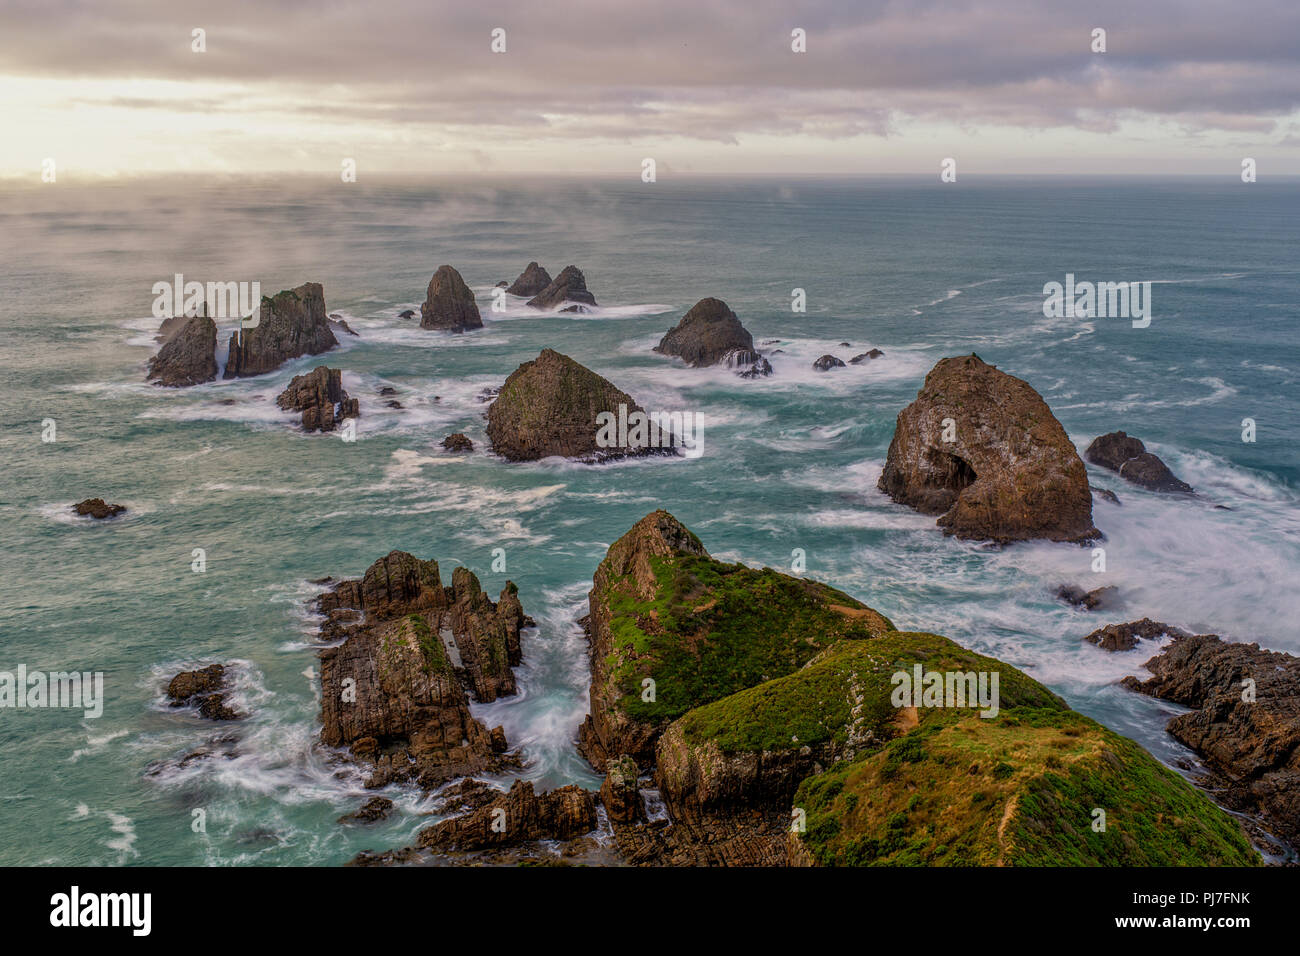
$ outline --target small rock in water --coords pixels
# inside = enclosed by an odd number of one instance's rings
[[[345,815],[339,818],[338,823],[373,823],[385,819],[392,811],[394,804],[392,800],[382,797],[373,797],[354,813]]]
[[[444,449],[454,452],[468,452],[473,451],[474,447],[472,441],[462,433],[454,433],[444,438],[441,444]]]
[[[94,498],[84,500],[74,505],[73,510],[77,515],[90,517],[101,520],[114,517],[126,511],[126,507],[118,504],[108,504],[101,498]]]
[[[1118,588],[1111,586],[1102,587],[1089,591],[1085,591],[1081,588],[1073,585],[1061,585],[1056,592],[1057,598],[1075,606],[1082,607],[1087,610],[1110,609],[1116,606],[1119,602],[1119,593]]]
[[[867,352],[859,354],[850,359],[850,364],[857,365],[880,357],[884,354],[880,349],[873,348]]]
[[[824,372],[834,368],[845,367],[845,363],[837,357],[826,353],[814,362],[813,366],[816,370]]]

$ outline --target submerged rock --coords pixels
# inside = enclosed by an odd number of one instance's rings
[[[1096,438],[1085,452],[1086,459],[1092,463],[1116,472],[1125,479],[1149,490],[1190,494],[1194,491],[1191,486],[1177,478],[1173,474],[1159,457],[1147,451],[1140,440],[1120,430]]]
[[[742,371],[738,373],[740,378],[751,379],[762,377],[767,377],[773,374],[773,369],[769,362],[766,358],[759,357],[758,360]]]
[[[849,364],[857,365],[883,356],[884,354],[880,349],[874,348],[867,352],[859,354],[849,360]]]
[[[425,302],[421,306],[421,328],[459,333],[484,327],[472,290],[466,284],[458,271],[449,265],[442,265],[437,270],[429,283]]]
[[[359,400],[348,396],[342,386],[340,370],[319,366],[308,373],[295,376],[286,388],[277,398],[277,405],[283,409],[302,413],[302,426],[305,431],[332,431],[343,419],[359,417]]]
[[[700,300],[686,313],[676,326],[665,334],[654,350],[659,353],[679,357],[692,367],[703,367],[715,365],[725,360],[733,367],[751,366],[761,359],[754,349],[752,335],[745,329],[736,315],[722,300],[710,297]]]
[[[507,379],[488,410],[487,435],[494,451],[511,461],[536,460],[551,456],[572,457],[595,461],[639,455],[664,453],[665,436],[655,426],[639,445],[630,431],[621,445],[616,434],[611,442],[603,443],[602,425],[597,417],[606,412],[618,418],[621,405],[627,414],[644,411],[631,396],[569,357],[550,349],[544,349],[537,359],[522,364]]]
[[[1300,846],[1300,658],[1284,653],[1263,650],[1256,644],[1229,643],[1214,635],[1179,635],[1144,667],[1155,676],[1144,682],[1129,676],[1122,682],[1130,689],[1193,709],[1170,719],[1166,729],[1176,739],[1195,751],[1214,775],[1215,790],[1230,808],[1260,815],[1266,828],[1295,846]]]
[[[117,504],[110,504],[101,498],[90,498],[77,503],[72,506],[73,512],[80,516],[102,520],[114,517],[127,511],[127,507]]]
[[[960,538],[1005,542],[1032,539],[1087,543],[1102,536],[1092,523],[1092,498],[1084,465],[1068,436],[1039,394],[1025,382],[987,364],[973,355],[941,360],[927,376],[916,400],[900,413],[878,487],[890,497],[925,514],[939,515],[938,526]]]
[[[208,719],[222,721],[242,719],[242,715],[226,704],[229,690],[224,664],[213,664],[199,670],[180,672],[170,680],[166,693],[173,707],[190,706],[197,707],[201,715]]]
[[[322,741],[330,747],[347,747],[353,757],[373,767],[367,786],[378,787],[394,781],[414,780],[428,790],[456,777],[502,770],[512,763],[494,745],[493,734],[470,711],[470,695],[485,703],[516,692],[513,668],[521,661],[520,629],[526,624],[514,585],[508,582],[495,606],[482,592],[476,577],[465,568],[455,569],[452,587],[443,587],[436,561],[422,561],[405,552],[394,552],[374,563],[360,580],[341,581],[318,599],[317,608],[326,617],[321,636],[343,643],[320,651],[322,691]]]
[[[146,380],[163,387],[187,387],[216,380],[218,370],[215,355],[218,328],[211,318],[196,316],[184,319],[176,317],[165,320],[159,334],[164,337],[162,346],[157,354],[150,359]]]
[[[508,294],[531,298],[543,292],[552,283],[552,279],[547,270],[539,265],[536,261],[532,261],[507,289]]]
[[[1149,618],[1144,618],[1134,622],[1107,625],[1085,636],[1084,640],[1096,645],[1107,651],[1123,651],[1130,650],[1138,646],[1140,640],[1154,640],[1169,636],[1186,636],[1186,632],[1172,626],[1155,621]]]
[[[576,266],[570,265],[565,268],[550,284],[527,302],[528,306],[540,309],[554,309],[566,303],[571,302],[594,306],[598,304],[593,295],[586,287],[585,276]]]
[[[372,823],[380,821],[388,817],[394,808],[393,800],[381,797],[373,797],[355,812],[339,818],[339,823]]]
[[[306,355],[317,355],[337,347],[338,343],[328,318],[321,284],[308,282],[294,289],[280,292],[273,297],[263,297],[260,304],[258,325],[238,330],[230,337],[228,361],[222,378],[250,377],[273,371],[286,361]]]
[[[1056,592],[1056,597],[1068,603],[1089,610],[1114,608],[1119,602],[1119,592],[1117,587],[1107,586],[1088,591],[1073,585],[1061,585]]]

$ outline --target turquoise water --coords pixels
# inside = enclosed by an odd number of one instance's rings
[[[1149,652],[1108,655],[1078,639],[1102,622],[1144,616],[1300,653],[1300,461],[1296,458],[1300,185],[1182,180],[745,181],[331,182],[236,179],[3,188],[0,192],[0,369],[0,667],[104,671],[107,702],[98,721],[71,710],[0,710],[0,864],[341,864],[361,849],[403,846],[430,817],[414,790],[387,790],[402,812],[374,829],[336,824],[367,797],[356,772],[319,747],[310,579],[355,575],[392,548],[471,567],[494,593],[511,577],[540,628],[526,634],[520,696],[475,709],[523,749],[538,785],[598,784],[571,744],[586,705],[586,646],[577,625],[593,570],[609,544],[650,509],[669,508],[719,557],[788,569],[794,549],[806,551],[807,573],[851,592],[909,628],[933,630],[1023,668],[1080,708],[1172,762],[1187,755],[1160,730],[1171,708],[1115,687]],[[1093,575],[1088,550],[1046,543],[996,549],[952,540],[875,490],[895,419],[938,358],[972,351],[1036,386],[1079,446],[1117,427],[1138,435],[1203,495],[1194,502],[1148,494],[1090,467],[1094,484],[1118,492],[1121,506],[1097,500],[1094,521],[1107,534],[1108,572]],[[298,361],[261,378],[168,392],[142,384],[152,345],[151,286],[179,272],[196,280],[259,280],[265,293],[319,280],[329,306],[361,334],[324,359]],[[704,414],[704,456],[589,467],[561,461],[510,465],[485,453],[482,391],[546,347],[554,347],[612,379],[650,409]],[[690,305],[707,294],[726,299],[759,341],[778,339],[772,379],[744,382],[724,370],[688,370],[649,350]],[[273,400],[290,377],[326,360],[363,407],[356,443],[298,433]],[[1042,285],[1070,273],[1097,281],[1152,280],[1153,322],[1143,330],[1122,319],[1044,319]],[[489,311],[491,286],[514,278],[532,258],[552,271],[577,263],[602,307],[589,317]],[[235,661],[243,725],[212,725],[161,703],[166,675],[210,660]],[[478,294],[487,328],[461,337],[423,331],[395,313],[417,306],[439,264],[453,263]],[[1050,591],[1062,582],[1121,587],[1127,608],[1099,619],[1058,604]],[[130,515],[102,526],[70,517],[67,505],[93,495],[129,505]],[[810,364],[825,351],[847,358],[875,346],[885,358],[821,375]],[[475,439],[475,454],[456,458],[436,446],[453,430]],[[218,755],[179,766],[178,759],[233,731]],[[393,385],[406,410],[385,409],[377,388]],[[790,312],[792,288],[807,290],[807,314]],[[1258,421],[1258,441],[1241,442],[1244,417]],[[207,571],[191,572],[192,549],[206,549]],[[491,571],[493,548],[505,548],[507,573]],[[57,421],[57,442],[41,443],[44,418]],[[206,811],[206,833],[192,832],[193,810]]]

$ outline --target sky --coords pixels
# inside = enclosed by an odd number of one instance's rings
[[[1255,159],[1259,176],[1300,174],[1300,0],[910,0],[788,0],[413,0],[337,3],[230,0],[208,4],[179,0],[0,0],[0,176],[38,182],[50,159],[60,180],[173,172],[340,174],[345,159],[355,161],[356,174],[625,174],[639,179],[645,158],[655,159],[656,175],[933,174],[951,157],[959,174],[1239,175],[1243,158]],[[1105,30],[1105,52],[1094,51],[1097,29]]]

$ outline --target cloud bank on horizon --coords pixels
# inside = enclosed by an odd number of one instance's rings
[[[1293,0],[1172,0],[1035,3],[1012,0],[837,0],[661,0],[613,5],[607,0],[516,0],[470,5],[416,0],[379,4],[125,0],[102,6],[64,0],[10,0],[0,10],[0,97],[7,133],[0,142],[0,175],[37,176],[44,157],[58,157],[60,170],[104,174],[162,171],[338,171],[341,157],[353,157],[365,172],[639,172],[642,156],[655,156],[661,172],[936,172],[941,157],[956,156],[967,172],[1234,173],[1244,155],[1276,173],[1300,174],[1300,5]],[[794,30],[806,33],[806,53],[792,50]],[[1106,52],[1094,52],[1096,28],[1106,30]],[[203,30],[205,51],[193,52],[195,29]]]

